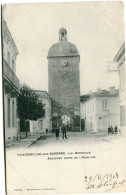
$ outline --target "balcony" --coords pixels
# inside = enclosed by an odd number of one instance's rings
[[[20,82],[16,75],[5,60],[3,58],[3,71],[4,77],[18,92],[20,89]]]

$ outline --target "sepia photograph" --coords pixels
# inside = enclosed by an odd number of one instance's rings
[[[122,192],[126,191],[126,77],[125,54],[124,13],[124,4],[120,1],[84,1],[82,2],[29,3],[15,4],[5,4],[1,5],[2,12],[1,19],[1,23],[2,31],[1,35],[2,49],[2,69],[3,91],[3,122],[6,182],[6,191],[7,195],[16,195],[75,194],[111,192]]]

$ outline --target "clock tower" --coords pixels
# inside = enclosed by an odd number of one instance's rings
[[[48,56],[48,84],[49,94],[52,99],[52,118],[62,118],[62,116],[64,116],[66,121],[67,121],[67,117],[69,118],[71,131],[80,131],[80,79],[79,66],[80,56],[78,50],[75,45],[67,41],[67,31],[64,27],[59,30],[59,42],[55,44],[49,49]]]

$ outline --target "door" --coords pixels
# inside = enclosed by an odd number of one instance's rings
[[[85,120],[83,119],[81,119],[81,131],[85,131]]]

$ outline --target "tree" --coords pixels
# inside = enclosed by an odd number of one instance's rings
[[[28,130],[27,126],[29,125],[24,124],[26,120],[36,120],[45,116],[45,111],[44,106],[45,106],[39,98],[39,95],[33,90],[29,87],[27,85],[23,85],[20,90],[20,93],[17,99],[17,114],[20,119],[21,131],[23,131],[27,132]],[[27,137],[27,134],[26,135]]]

